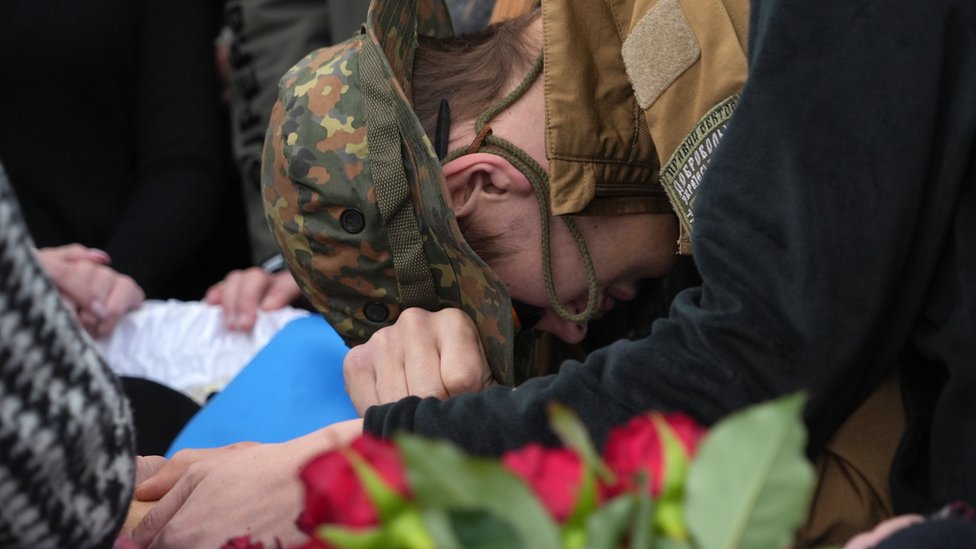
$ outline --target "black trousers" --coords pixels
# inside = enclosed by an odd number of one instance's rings
[[[128,377],[121,377],[122,386],[129,401],[133,415],[137,455],[163,455],[183,427],[200,408],[197,403],[182,393],[159,383],[147,379]]]

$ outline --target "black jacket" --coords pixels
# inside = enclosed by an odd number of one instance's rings
[[[845,418],[891,369],[901,368],[908,429],[893,470],[893,494],[898,510],[927,511],[957,498],[976,502],[976,140],[976,17],[972,1],[756,0],[752,3],[748,83],[695,202],[694,251],[703,286],[678,294],[668,318],[657,322],[649,338],[619,342],[591,355],[584,363],[565,363],[558,375],[528,381],[515,390],[500,387],[443,402],[413,398],[367,411],[366,430],[387,434],[399,428],[450,438],[476,453],[495,454],[531,440],[555,441],[545,417],[545,402],[559,401],[575,408],[600,442],[610,427],[645,409],[682,409],[709,423],[738,408],[803,388],[810,392],[806,414],[811,455],[820,451]]]

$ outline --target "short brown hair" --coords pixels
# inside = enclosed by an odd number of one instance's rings
[[[534,44],[525,31],[541,15],[537,9],[522,16],[491,25],[482,31],[461,36],[437,39],[421,36],[415,56],[412,81],[413,107],[427,135],[433,141],[441,99],[448,99],[454,124],[473,120],[493,103],[504,97],[529,70],[541,46]],[[513,252],[513,247],[504,243],[507,235],[487,233],[466,218],[458,220],[459,227],[471,249],[484,261],[490,265]]]
[[[491,25],[482,31],[461,36],[437,39],[421,36],[414,62],[412,81],[413,107],[428,136],[433,139],[441,99],[448,99],[453,123],[472,121],[493,102],[501,99],[528,71],[539,52],[540,45],[534,44],[525,31],[541,15],[537,9],[525,15]]]

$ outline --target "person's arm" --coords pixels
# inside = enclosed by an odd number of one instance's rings
[[[942,120],[946,90],[939,89],[948,11],[945,6],[900,2],[897,7],[865,8],[838,0],[812,4],[795,0],[753,2],[749,83],[701,188],[695,206],[694,248],[703,286],[678,295],[668,319],[656,322],[652,335],[638,342],[621,342],[591,355],[585,364],[567,363],[557,376],[529,381],[514,391],[499,387],[445,401],[413,398],[366,411],[366,430],[387,436],[401,428],[452,439],[475,452],[494,453],[535,440],[555,441],[546,425],[545,404],[557,400],[577,410],[597,440],[603,440],[610,426],[646,409],[683,409],[707,424],[744,405],[801,389],[811,392],[807,415],[812,453],[820,449],[842,420],[892,366],[907,339],[944,246],[941,239],[952,219],[934,212],[952,212],[962,177],[952,159],[968,157],[973,119]],[[932,138],[933,126],[944,122],[943,148],[919,146],[919,137]],[[905,66],[913,66],[913,77],[905,79]]]
[[[361,420],[357,419],[335,424],[299,438],[278,444],[246,444],[214,449],[180,451],[152,477],[137,487],[136,497],[142,501],[160,498],[133,531],[132,536],[139,546],[156,548],[219,547],[233,536],[249,535],[252,540],[272,544],[276,539],[286,546],[295,546],[306,537],[295,525],[303,504],[300,470],[315,455],[347,444],[362,433]]]
[[[213,43],[214,14],[211,3],[191,0],[148,0],[140,4],[140,20],[134,22],[137,43],[123,46],[137,49],[136,79],[133,83],[133,124],[138,130],[137,142],[117,146],[133,148],[136,178],[126,212],[113,237],[105,247],[116,269],[133,277],[149,296],[160,297],[159,292],[175,274],[198,268],[191,260],[214,229],[213,222],[222,206],[218,132],[223,128],[218,119],[218,94]]]
[[[4,486],[3,511],[0,515],[0,537],[6,547],[109,547],[123,519],[132,490],[135,469],[132,418],[118,381],[89,340],[81,331],[36,260],[33,245],[3,171],[0,166],[0,361],[0,399],[3,405],[0,422],[0,486]]]
[[[226,19],[231,32],[230,61],[230,117],[234,156],[241,176],[253,257],[256,262],[262,262],[277,253],[277,246],[267,226],[260,186],[260,168],[264,139],[271,111],[277,98],[278,82],[291,66],[313,50],[332,44],[334,35],[330,31],[336,15],[331,2],[316,0],[233,0],[226,3]],[[350,36],[362,21],[348,31]],[[367,3],[361,2],[363,10]]]

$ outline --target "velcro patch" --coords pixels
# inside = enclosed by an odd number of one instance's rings
[[[624,42],[622,49],[622,57],[640,107],[646,109],[683,73],[697,61],[700,55],[700,46],[677,0],[662,0],[655,5],[638,23]]]
[[[694,220],[693,205],[697,190],[710,160],[722,137],[739,98],[739,94],[734,94],[716,105],[698,122],[677,148],[669,160],[660,170],[660,182],[668,194],[672,205],[679,218],[683,235],[690,235]]]

